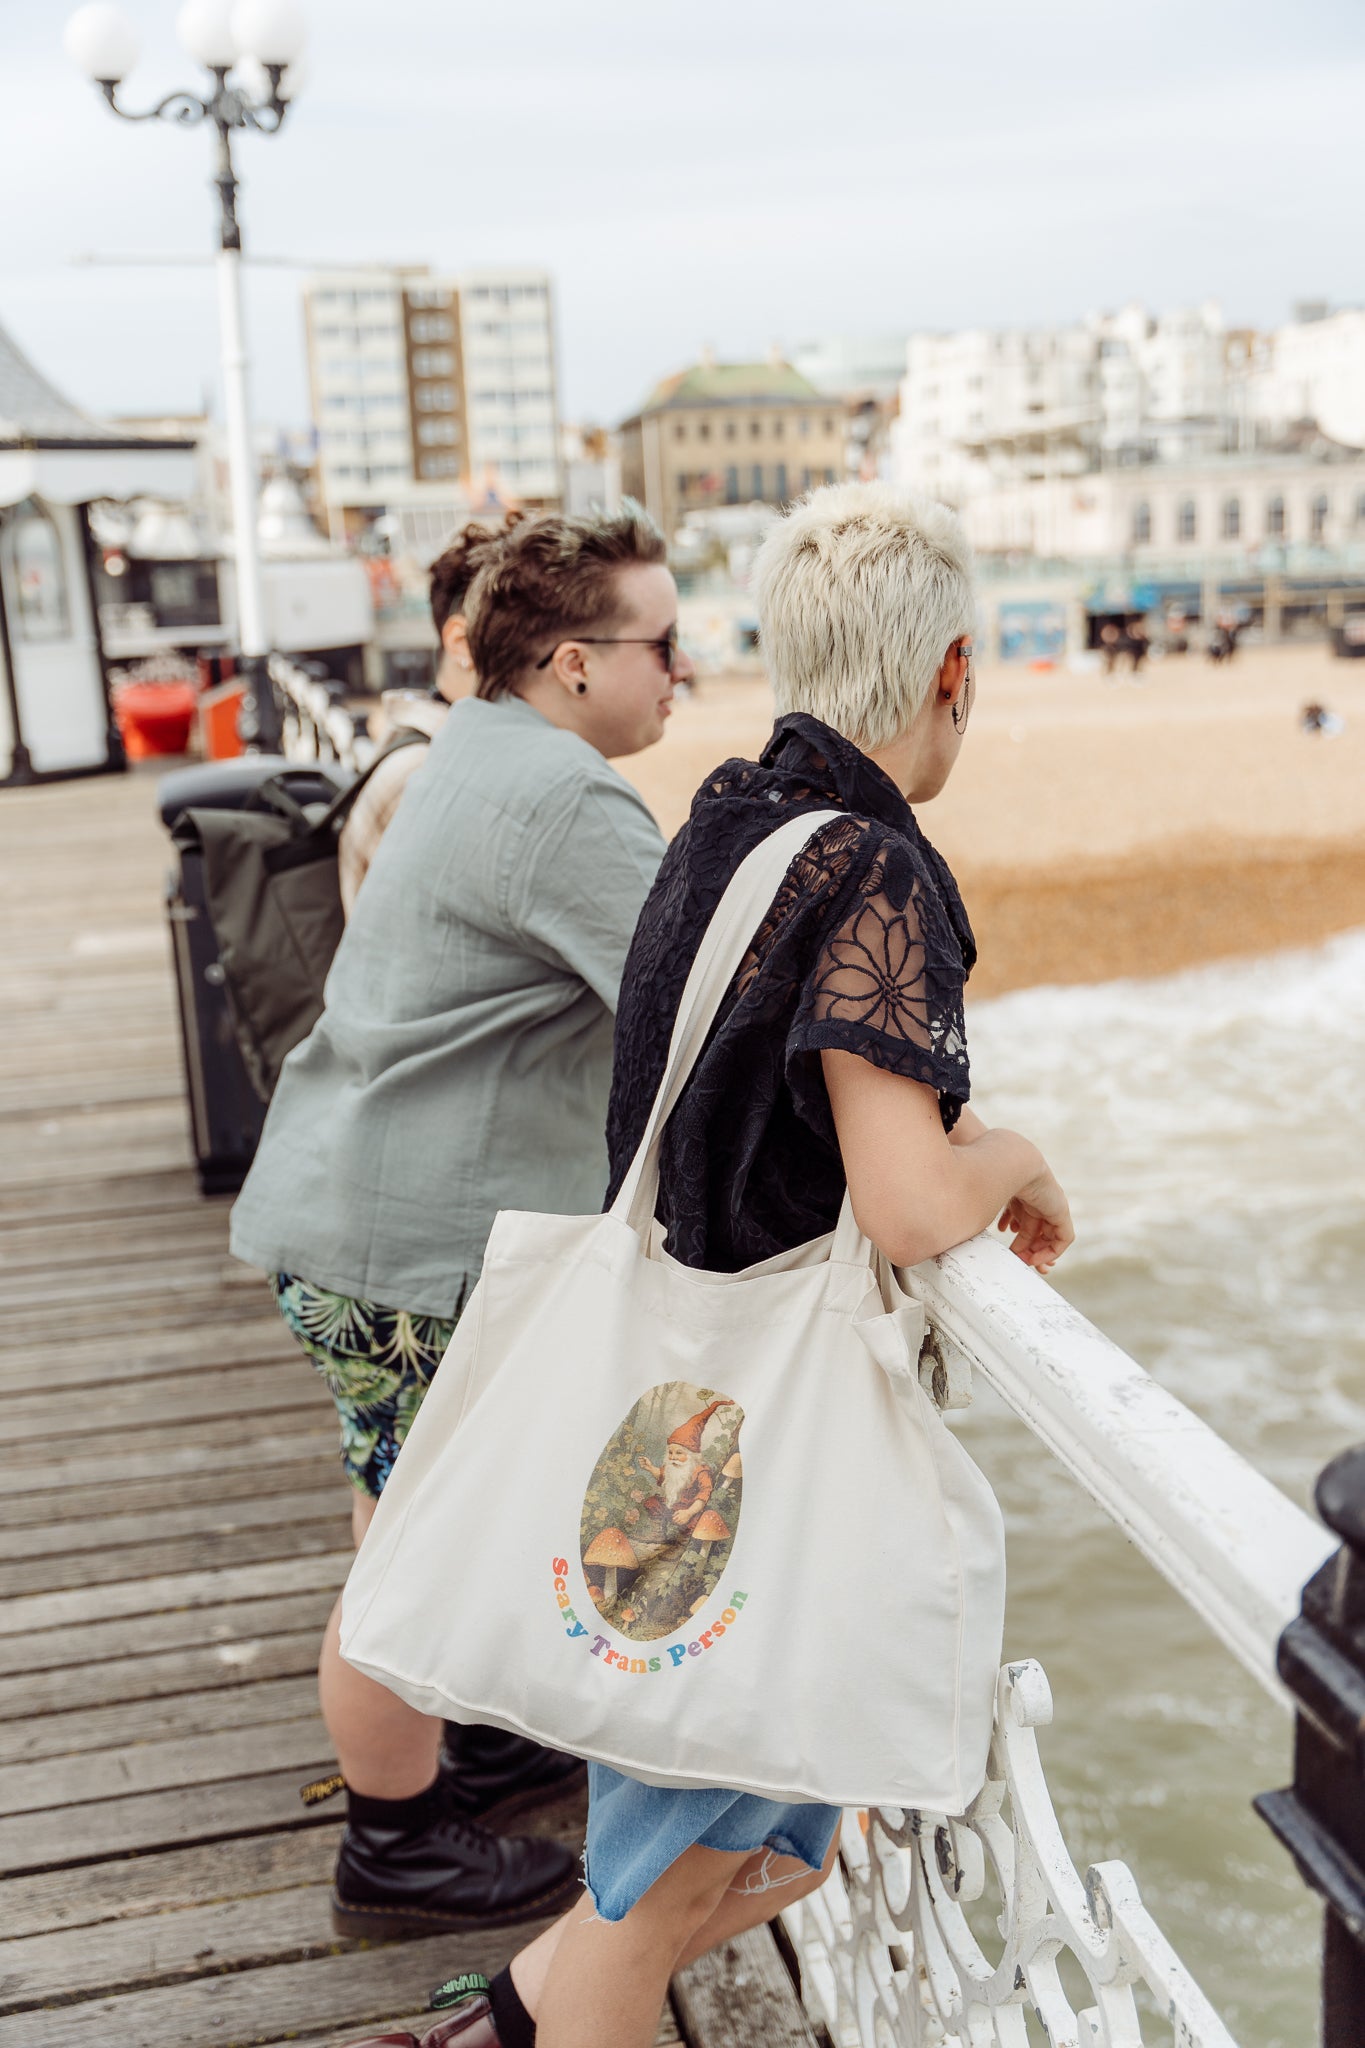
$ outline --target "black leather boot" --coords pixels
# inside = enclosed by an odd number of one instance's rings
[[[425,1821],[415,1827],[386,1825],[374,1815],[381,1803],[353,1798],[339,1854],[332,1900],[332,1923],[338,1935],[378,1939],[505,1925],[547,1916],[565,1909],[579,1890],[578,1860],[556,1842],[492,1835],[466,1818],[443,1775],[425,1801]]]
[[[444,1750],[441,1769],[457,1808],[467,1816],[493,1826],[575,1789],[585,1779],[586,1767],[578,1758],[543,1746],[527,1738],[482,1725],[444,1724]]]

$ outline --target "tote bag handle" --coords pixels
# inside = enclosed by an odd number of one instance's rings
[[[815,834],[847,813],[833,809],[802,814],[779,827],[750,852],[736,870],[708,924],[683,990],[661,1081],[635,1156],[609,1213],[627,1222],[644,1240],[654,1216],[658,1190],[660,1145],[664,1128],[683,1091],[723,999],[773,901],[791,863]],[[846,1197],[840,1235],[851,1220],[851,1209]]]

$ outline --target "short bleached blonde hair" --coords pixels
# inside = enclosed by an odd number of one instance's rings
[[[754,582],[760,629],[760,647],[780,712],[803,711],[822,720],[865,751],[887,746],[903,733],[929,698],[945,655],[956,640],[975,631],[976,607],[972,550],[960,521],[948,506],[886,483],[848,483],[818,489],[799,502],[767,536],[755,559]]]

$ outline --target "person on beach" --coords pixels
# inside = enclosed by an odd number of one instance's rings
[[[780,716],[758,761],[729,760],[706,778],[648,896],[626,964],[618,1012],[608,1137],[614,1192],[635,1154],[660,1078],[684,983],[708,922],[741,860],[773,830],[799,813],[839,809],[791,865],[664,1131],[657,1210],[672,1257],[699,1270],[735,1272],[831,1231],[847,1187],[861,1228],[896,1266],[922,1262],[999,1221],[1021,1260],[1046,1273],[1074,1238],[1066,1198],[1035,1145],[1007,1129],[989,1129],[971,1112],[962,990],[976,953],[952,873],[922,833],[914,808],[942,790],[960,750],[972,703],[975,600],[970,552],[959,520],[945,507],[879,483],[817,490],[772,530],[754,566],[763,649]],[[434,1995],[448,2015],[423,2036],[424,2048],[649,2048],[674,1970],[816,1888],[833,1864],[838,1809],[712,1789],[661,1789],[592,1763],[584,1897],[491,1982],[465,1974]]]
[[[473,693],[476,684],[463,607],[474,577],[523,515],[514,511],[498,526],[469,522],[434,562],[430,573],[430,607],[441,651],[434,685],[426,698],[403,695],[399,714],[390,718],[391,729],[415,728],[434,738],[454,702]],[[426,759],[428,748],[413,743],[385,758],[370,777],[345,822],[338,847],[338,877],[344,913],[349,918],[358,889],[414,772]]]
[[[232,1213],[232,1252],[267,1273],[282,1317],[334,1395],[358,1543],[479,1270],[493,1215],[504,1207],[579,1213],[600,1205],[609,1167],[604,1139],[615,1006],[627,949],[664,845],[639,795],[607,764],[662,737],[674,683],[692,672],[677,644],[677,596],[658,530],[634,507],[609,517],[528,520],[490,550],[466,599],[467,638],[478,691],[454,705],[378,847],[329,974],[323,1017],[285,1063],[252,1170]],[[576,1859],[555,1842],[492,1835],[474,1823],[561,1793],[582,1764],[491,1728],[443,1730],[340,1659],[337,1603],[322,1648],[319,1695],[342,1775],[308,1791],[346,1788],[349,1805],[331,1910],[338,1932],[375,1938],[544,1916],[576,1889]]]

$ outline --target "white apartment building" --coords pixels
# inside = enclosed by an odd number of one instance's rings
[[[1343,308],[1333,312],[1322,306],[1301,309],[1297,318],[1274,331],[1265,344],[1252,378],[1251,409],[1256,420],[1272,432],[1311,419],[1331,438],[1353,448],[1365,448],[1365,308]]]
[[[455,280],[460,321],[470,473],[478,481],[500,480],[518,500],[539,503],[556,501],[560,495],[558,410],[551,286],[544,272],[522,269],[466,271]]]
[[[896,438],[897,476],[963,506],[1005,484],[1080,476],[1101,465],[1187,460],[1229,445],[1228,340],[1216,305],[1151,317],[1137,305],[1064,326],[914,335],[909,339]]]
[[[404,271],[376,270],[313,278],[304,287],[306,338],[321,497],[329,508],[380,501],[392,486],[412,481],[414,470],[403,310]]]
[[[1365,561],[1365,461],[1322,443],[1202,456],[1191,460],[1098,469],[1081,476],[1005,479],[973,498],[964,511],[975,545],[984,555],[1024,554],[1069,561],[1128,559],[1136,566],[1197,559],[1231,570],[1296,563],[1307,571],[1323,553]]]
[[[472,270],[445,276],[417,266],[330,274],[309,279],[303,294],[321,496],[331,515],[395,503],[449,502],[452,525],[462,507],[489,497],[535,505],[556,504],[559,496],[558,431],[551,282],[543,272],[523,269]]]

